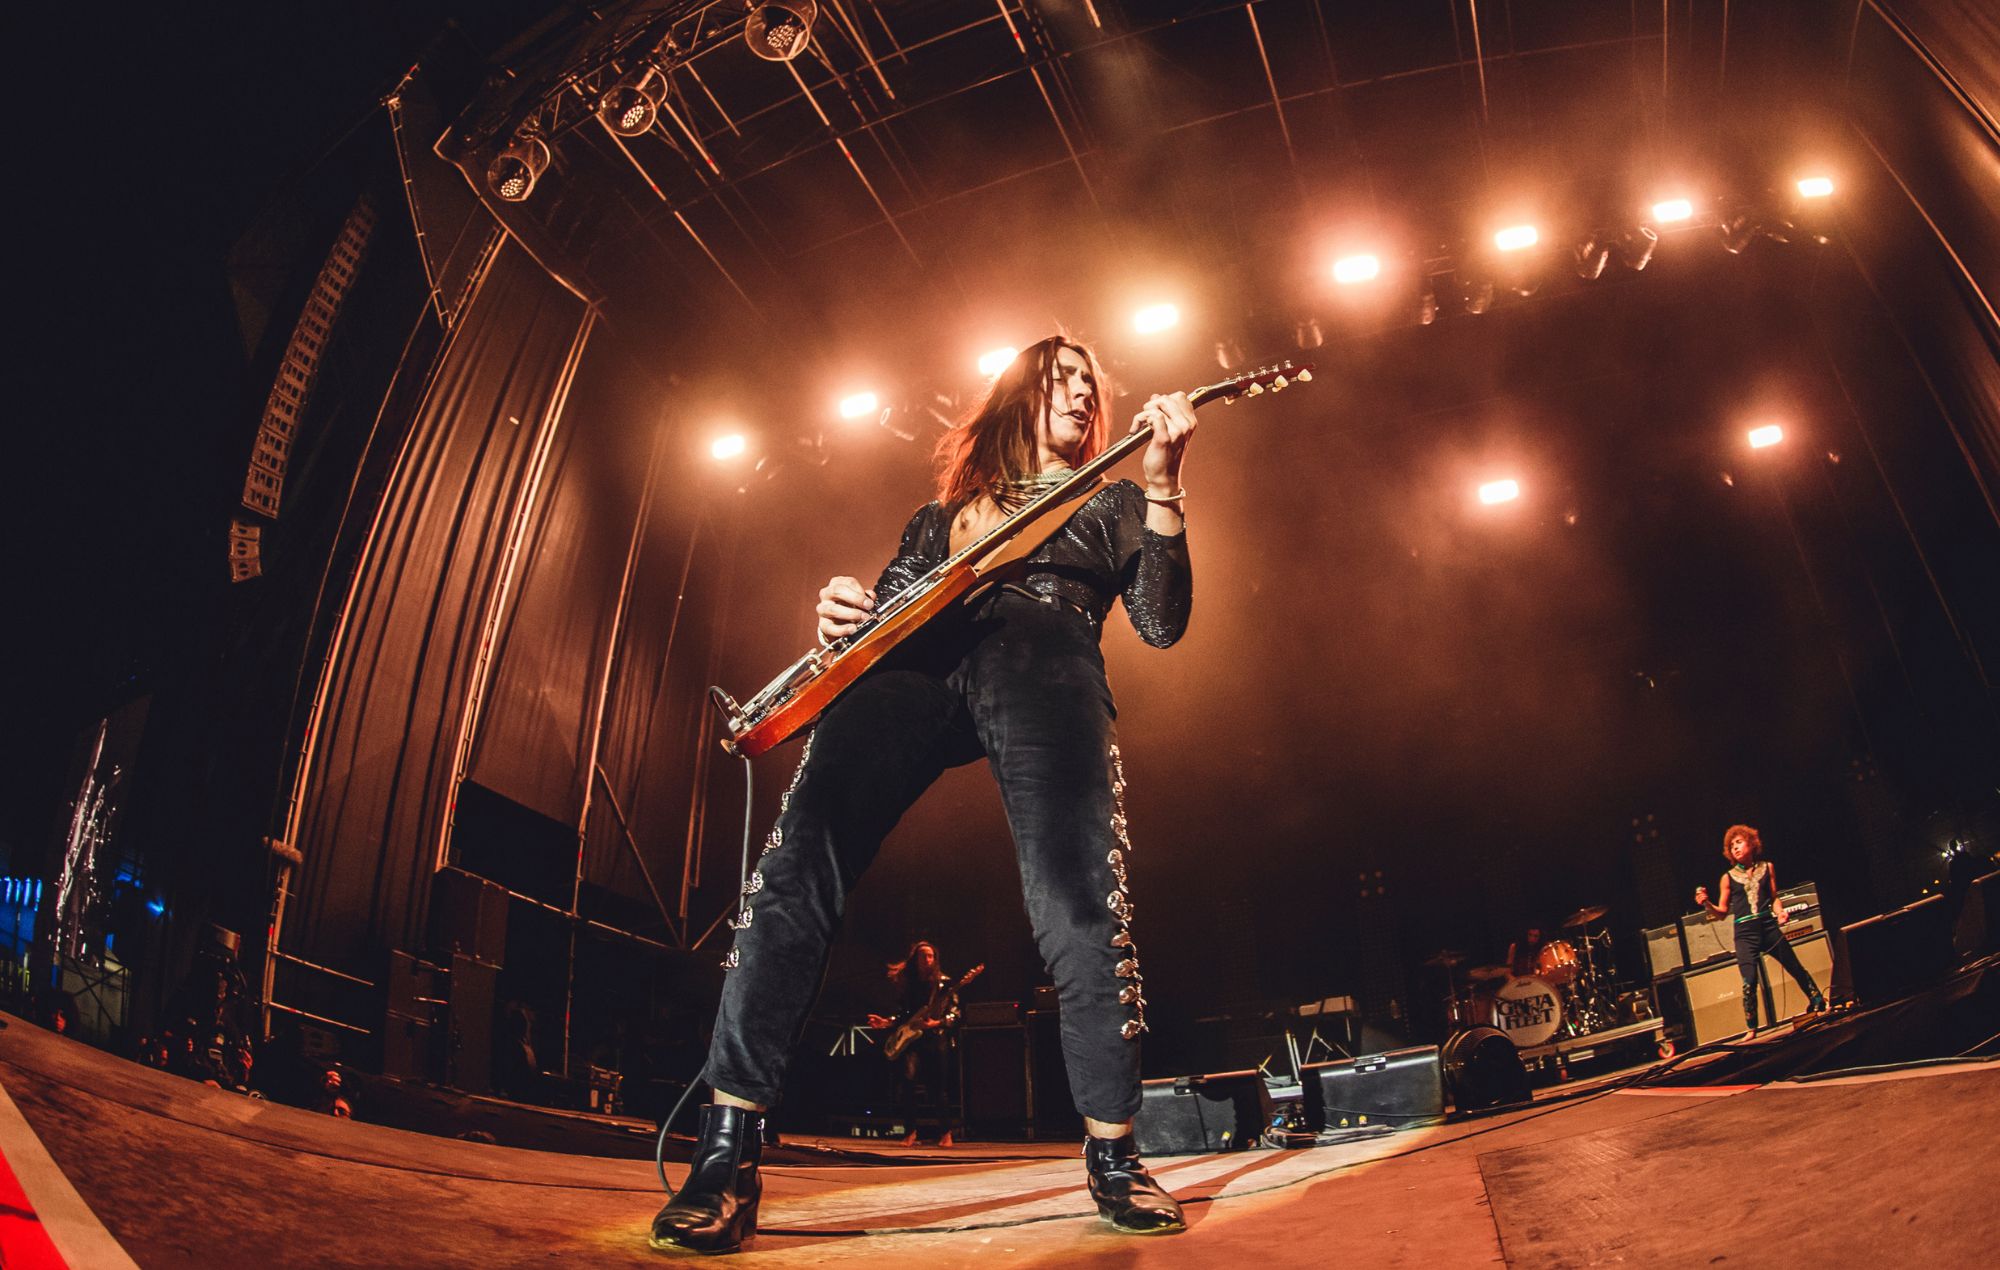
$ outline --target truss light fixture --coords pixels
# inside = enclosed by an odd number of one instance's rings
[[[1834,184],[1830,177],[1822,176],[1810,176],[1797,181],[1797,192],[1801,198],[1814,199],[1829,197],[1834,193]]]
[[[1686,198],[1674,198],[1655,203],[1651,208],[1652,219],[1655,224],[1672,224],[1687,221],[1693,217],[1693,205],[1691,200]]]
[[[749,4],[744,29],[745,39],[754,55],[767,61],[788,62],[798,57],[809,45],[812,27],[817,15],[818,0],[778,0],[774,2],[756,3]]]
[[[1617,241],[1617,248],[1621,261],[1634,272],[1641,271],[1650,263],[1658,243],[1658,233],[1649,227],[1641,225],[1621,234]]]
[[[1488,506],[1518,500],[1521,492],[1518,481],[1510,478],[1485,482],[1478,487],[1478,498],[1481,503]]]
[[[1751,448],[1766,448],[1779,444],[1783,439],[1782,427],[1773,423],[1752,428],[1748,433],[1748,442]]]
[[[1011,347],[1001,347],[982,353],[977,360],[977,367],[981,375],[991,379],[1002,373],[1018,354],[1018,349]]]
[[[605,93],[597,108],[597,114],[601,122],[616,135],[629,138],[642,135],[652,128],[658,117],[661,87],[655,77],[653,68],[648,66],[637,75],[622,80]]]
[[[1539,241],[1539,230],[1532,224],[1520,224],[1502,228],[1494,234],[1495,247],[1504,252],[1520,251],[1533,246]]]
[[[741,456],[747,450],[747,440],[741,433],[729,433],[716,438],[711,442],[710,449],[711,457],[719,461],[724,461]]]
[[[1602,276],[1609,262],[1611,247],[1602,234],[1594,234],[1574,247],[1575,272],[1582,280],[1593,281]]]
[[[1374,280],[1381,275],[1381,262],[1378,256],[1371,254],[1357,254],[1343,257],[1335,261],[1333,268],[1334,281],[1342,285],[1354,285]]]
[[[877,413],[880,405],[878,396],[873,392],[864,391],[845,396],[838,403],[838,412],[843,419],[853,420]]]
[[[1176,326],[1180,320],[1180,312],[1176,305],[1169,303],[1157,303],[1140,308],[1133,316],[1133,329],[1140,334],[1156,334]]]
[[[486,171],[488,188],[499,199],[509,202],[523,202],[531,195],[539,178],[549,165],[552,153],[546,143],[536,136],[526,133],[519,135],[491,161]]]

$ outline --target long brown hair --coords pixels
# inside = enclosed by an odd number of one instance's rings
[[[991,494],[1006,481],[1037,471],[1037,431],[1048,407],[1059,350],[1067,347],[1082,356],[1095,384],[1093,421],[1077,457],[1079,465],[1102,451],[1106,441],[1107,406],[1110,389],[1097,359],[1088,347],[1060,333],[1046,338],[1020,352],[995,379],[980,404],[941,437],[934,450],[938,501],[953,512],[983,494]]]

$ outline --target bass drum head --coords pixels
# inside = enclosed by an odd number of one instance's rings
[[[1517,976],[1509,979],[1496,991],[1493,1002],[1493,1024],[1519,1049],[1543,1044],[1554,1037],[1562,1025],[1564,1009],[1562,997],[1555,985],[1538,976]]]

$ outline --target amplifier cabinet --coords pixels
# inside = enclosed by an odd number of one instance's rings
[[[1661,983],[1661,1007],[1666,1016],[1684,1027],[1699,1046],[1743,1032],[1744,1020],[1741,998],[1742,978],[1732,956],[1732,961],[1690,969]],[[1768,987],[1776,1021],[1784,1021],[1804,1014],[1810,1002],[1789,975],[1767,955],[1762,960],[1763,981]],[[1832,959],[1830,942],[1826,933],[1816,933],[1790,942],[1800,961],[1824,993],[1831,980]],[[1760,992],[1760,1019],[1765,1010]]]
[[[965,1027],[959,1031],[957,1048],[964,1122],[969,1135],[1019,1137],[1027,1131],[1030,1120],[1029,1093],[1030,1085],[1028,1036],[1024,1025]]]
[[[1733,923],[1730,919],[1715,919],[1702,910],[1683,915],[1680,924],[1685,943],[1687,965],[1700,966],[1709,961],[1727,958],[1734,962]],[[1790,918],[1785,927],[1788,937],[1795,941],[1827,929],[1815,882],[1804,882],[1779,891],[1779,897]],[[1647,932],[1650,943],[1652,932]]]
[[[1244,1071],[1146,1081],[1142,1084],[1142,1103],[1132,1129],[1140,1152],[1145,1155],[1167,1155],[1238,1150],[1257,1145],[1271,1120],[1272,1101],[1260,1071]]]
[[[1443,1069],[1437,1046],[1420,1046],[1350,1059],[1308,1065],[1302,1069],[1308,1126],[1316,1132],[1383,1125],[1398,1127],[1432,1123],[1444,1118]]]
[[[1656,980],[1683,968],[1687,962],[1679,922],[1672,922],[1663,926],[1645,929],[1643,933],[1652,975]]]

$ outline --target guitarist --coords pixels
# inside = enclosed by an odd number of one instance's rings
[[[1039,950],[1059,988],[1064,1052],[1076,1107],[1086,1119],[1086,1182],[1101,1216],[1120,1232],[1169,1234],[1186,1228],[1179,1205],[1149,1175],[1132,1144],[1131,1121],[1141,1101],[1138,1037],[1147,1029],[1127,877],[1131,865],[1112,700],[1098,641],[1102,625],[1117,600],[1145,642],[1166,648],[1183,634],[1192,604],[1181,467],[1197,419],[1184,393],[1148,398],[1132,425],[1150,431],[1141,482],[1115,481],[1080,502],[1065,527],[1027,559],[1024,574],[977,597],[952,620],[905,643],[835,700],[812,733],[740,912],[706,1070],[715,1101],[702,1109],[700,1139],[686,1184],[651,1225],[654,1247],[733,1252],[755,1230],[761,1114],[780,1098],[786,1060],[811,1006],[846,897],[902,814],[946,768],[988,758],[1015,840],[1026,905]],[[1058,335],[1029,346],[995,380],[981,404],[939,440],[937,498],[916,512],[875,588],[838,576],[819,592],[819,635],[824,643],[853,633],[875,608],[1107,445],[1106,383],[1089,349]]]
[[[897,1114],[909,1127],[904,1146],[918,1145],[917,1123],[921,1093],[927,1088],[944,1122],[938,1145],[945,1148],[954,1145],[947,1085],[950,1048],[960,1014],[953,980],[943,972],[934,945],[921,940],[913,944],[903,960],[889,965],[886,972],[899,1000],[895,1017],[869,1016],[870,1027],[892,1030],[913,1021],[923,1030],[917,1039],[892,1060]]]

